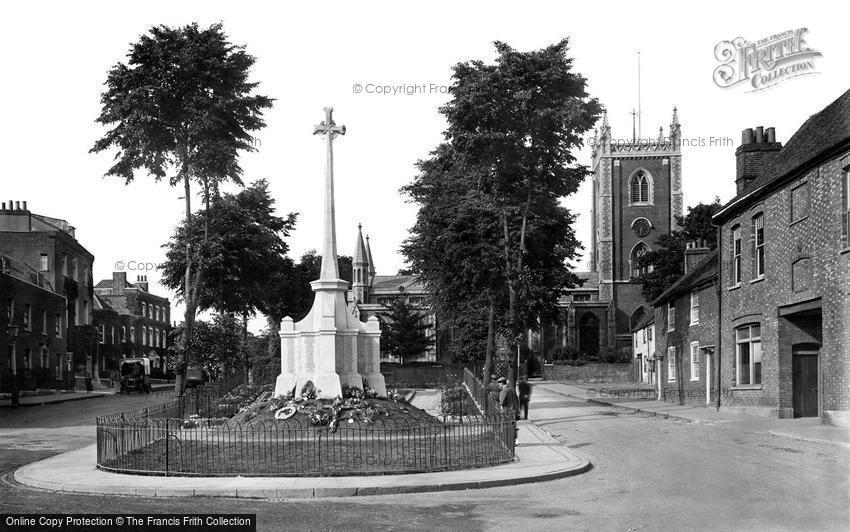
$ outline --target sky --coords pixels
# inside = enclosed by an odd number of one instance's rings
[[[105,130],[95,122],[107,69],[125,58],[130,45],[153,25],[222,24],[230,38],[257,58],[251,78],[261,83],[258,91],[277,100],[265,117],[268,126],[257,134],[257,151],[240,157],[246,180],[268,179],[280,213],[300,212],[297,228],[289,240],[293,257],[321,247],[322,215],[323,142],[312,134],[312,126],[323,119],[322,107],[334,105],[336,122],[347,126],[347,134],[335,142],[336,216],[339,253],[352,255],[359,222],[370,236],[377,273],[392,274],[405,265],[398,251],[417,212],[398,191],[416,175],[415,163],[440,143],[445,123],[437,109],[447,101],[452,66],[461,61],[494,59],[493,41],[504,41],[519,50],[538,49],[568,36],[575,70],[588,79],[588,91],[606,107],[614,137],[631,138],[633,108],[638,105],[637,51],[641,58],[642,136],[655,138],[661,125],[667,133],[674,105],[678,107],[684,137],[705,141],[683,149],[683,184],[685,205],[730,199],[734,193],[735,149],[745,127],[774,126],[782,143],[808,118],[850,87],[850,50],[846,38],[846,20],[827,2],[717,2],[687,5],[673,2],[427,2],[205,2],[151,0],[144,2],[18,2],[0,7],[0,57],[2,61],[0,151],[0,199],[26,201],[33,212],[65,219],[77,228],[77,239],[95,255],[94,281],[109,277],[119,261],[131,279],[146,274],[155,293],[168,294],[158,283],[160,272],[133,265],[158,264],[165,258],[162,247],[183,215],[182,191],[142,175],[132,184],[105,175],[112,155],[88,151]],[[806,45],[818,51],[814,72],[753,93],[743,86],[721,88],[713,82],[716,44],[739,37],[752,41],[804,27]],[[590,185],[587,181],[576,194],[563,200],[578,216],[576,232],[585,245],[590,241]],[[589,147],[578,152],[579,163],[590,164]],[[175,303],[173,317],[183,310]]]

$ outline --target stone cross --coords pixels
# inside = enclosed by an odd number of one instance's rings
[[[334,182],[333,171],[333,141],[337,135],[344,135],[346,131],[345,126],[337,126],[332,117],[333,107],[325,107],[325,120],[315,126],[313,134],[325,135],[326,141],[325,193],[324,204],[324,236],[321,271],[320,280],[339,279],[339,274],[337,260],[337,248],[336,243],[335,220]]]

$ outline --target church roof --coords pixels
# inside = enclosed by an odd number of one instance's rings
[[[579,286],[572,289],[582,289],[595,288],[599,283],[599,276],[598,272],[594,271],[577,271],[573,273],[582,281],[585,281]]]
[[[425,291],[424,285],[420,283],[417,276],[411,275],[376,275],[372,285],[373,294],[377,291],[386,291],[399,292],[402,287],[404,292],[417,291]]]
[[[808,164],[819,159],[841,145],[850,142],[850,89],[829,105],[806,120],[780,151],[776,159],[767,171],[748,185],[745,189],[722,208],[715,216],[715,220],[721,221],[737,206],[770,190],[771,186],[789,176]]]

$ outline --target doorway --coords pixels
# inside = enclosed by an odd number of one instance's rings
[[[818,417],[818,365],[819,359],[817,350],[799,350],[795,349],[792,354],[792,371],[793,375],[792,384],[793,417]]]
[[[600,330],[599,331],[600,322],[596,315],[592,313],[588,313],[581,316],[579,327],[579,348],[580,352],[590,359],[594,359],[599,352]]]

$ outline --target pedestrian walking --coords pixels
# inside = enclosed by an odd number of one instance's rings
[[[530,383],[528,383],[526,379],[523,378],[518,384],[519,398],[519,405],[523,412],[525,421],[528,419],[528,413],[529,407],[530,397],[532,390]]]
[[[516,392],[512,386],[508,386],[507,381],[504,377],[500,377],[497,381],[501,387],[501,390],[499,396],[499,403],[504,415],[514,416],[514,419],[519,419],[519,401]]]

